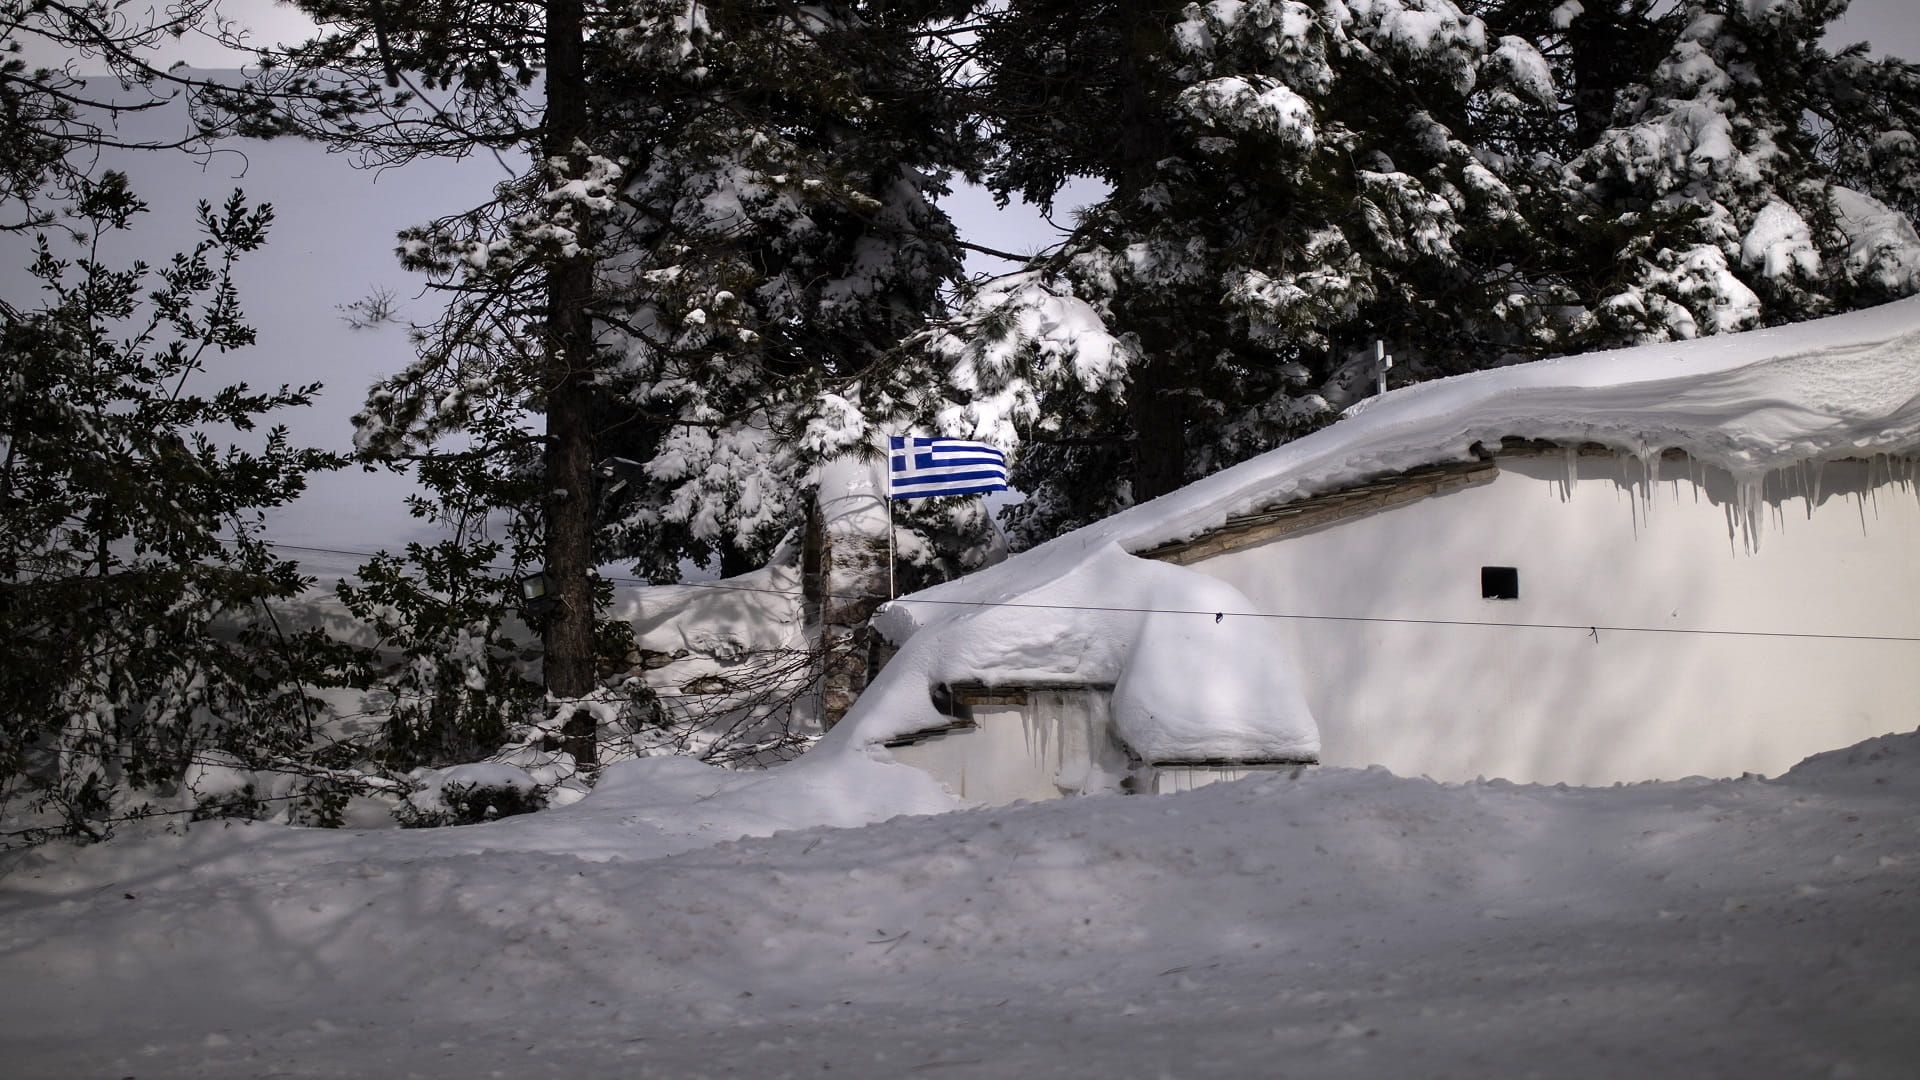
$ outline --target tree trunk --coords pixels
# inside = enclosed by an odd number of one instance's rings
[[[1149,358],[1139,371],[1129,392],[1128,403],[1134,438],[1132,497],[1137,504],[1175,490],[1185,483],[1185,455],[1186,397],[1176,379],[1170,379],[1166,361],[1156,355]]]
[[[593,687],[593,599],[589,573],[593,565],[590,486],[592,453],[584,373],[566,370],[548,393],[546,461],[546,569],[559,601],[544,626],[545,684],[549,692],[558,697],[581,697]]]
[[[1175,490],[1185,482],[1186,418],[1187,394],[1195,373],[1182,369],[1181,354],[1187,344],[1176,335],[1154,329],[1165,319],[1157,299],[1127,301],[1144,320],[1139,332],[1144,360],[1131,374],[1127,403],[1133,446],[1131,494],[1136,504]],[[1160,162],[1175,154],[1162,108],[1154,93],[1158,50],[1165,24],[1142,8],[1122,43],[1115,67],[1118,92],[1114,96],[1118,168],[1115,180],[1115,204],[1138,207],[1137,194],[1162,180]]]
[[[1620,93],[1628,86],[1644,78],[1665,53],[1667,44],[1649,4],[1638,2],[1622,4],[1617,1],[1607,4],[1593,4],[1570,24],[1567,33],[1574,71],[1573,97],[1576,123],[1576,149],[1588,147],[1613,124],[1613,114]]]
[[[584,253],[549,268],[547,296],[547,406],[545,567],[560,601],[544,626],[544,685],[551,696],[566,698],[584,697],[595,685],[594,606],[589,574],[592,568],[592,492],[593,436],[588,383],[594,359],[594,338],[589,310],[595,278],[585,217],[575,223]],[[547,6],[547,94],[543,151],[548,159],[566,158],[575,174],[585,167],[576,146],[586,129],[582,0],[550,0]],[[592,722],[581,725],[577,713],[566,725],[565,748],[582,764],[592,764],[597,756]]]

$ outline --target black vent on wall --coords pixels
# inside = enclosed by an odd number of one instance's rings
[[[1519,598],[1519,588],[1518,569],[1513,567],[1484,566],[1481,570],[1481,580],[1482,598],[1487,599],[1514,600]]]

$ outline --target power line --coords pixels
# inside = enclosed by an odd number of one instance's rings
[[[1920,636],[1658,627],[1565,623],[1535,623],[1511,621],[1434,619],[1404,617],[1327,615],[1249,611],[1225,611],[1031,603],[1026,602],[937,599],[911,599],[913,604],[1055,611],[1076,611],[1127,614],[1156,614],[1361,623],[1579,631],[1583,633],[1634,633],[1815,640],[1920,643]],[[600,574],[602,581],[651,587],[693,588],[789,597],[804,597],[804,590],[770,588],[712,582],[685,582],[662,586],[637,578]],[[267,542],[271,546],[290,550],[370,557],[372,554]],[[821,599],[846,601],[882,599],[868,594],[821,594]],[[508,571],[512,567],[493,567]]]
[[[1920,636],[1874,635],[1773,631],[1728,630],[1673,627],[1649,627],[1560,623],[1534,623],[1506,621],[1431,619],[1377,616],[1351,616],[1121,607],[927,599],[913,599],[912,604],[1020,608],[1042,610],[1206,616],[1221,620],[1227,617],[1441,626],[1565,630],[1576,630],[1584,633],[1613,632],[1857,641],[1920,642]]]
[[[1009,601],[983,601],[919,598],[890,598],[914,604],[1055,611],[1206,616],[1220,620],[1224,617],[1441,626],[1566,630],[1594,632],[1686,634],[1718,636],[1920,643],[1920,636],[1880,635],[1658,627],[1475,620],[1429,619],[1405,617],[1323,615],[1267,612],[1055,604]],[[804,595],[794,590],[780,590],[714,583],[683,583],[675,587],[698,588],[789,596]],[[845,600],[872,600],[880,597],[862,594],[822,594],[822,599]],[[611,580],[647,584],[636,579],[607,578]]]
[[[261,540],[262,545],[278,550],[347,556],[366,559],[384,555],[391,555],[391,552],[368,552],[300,545],[268,540]],[[515,567],[507,566],[490,565],[488,569],[511,571]],[[221,542],[231,544],[239,541],[229,538],[221,538]]]

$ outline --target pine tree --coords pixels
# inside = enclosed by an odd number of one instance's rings
[[[954,368],[952,426],[1023,444],[1014,480],[1032,496],[1009,519],[1017,543],[1031,543],[1232,463],[1327,422],[1373,379],[1368,344],[1389,341],[1406,380],[1573,351],[1784,322],[1881,301],[1920,289],[1920,241],[1900,207],[1912,206],[1919,98],[1912,66],[1819,45],[1842,0],[1796,2],[1608,0],[1543,6],[1515,0],[1093,4],[1014,0],[990,16],[980,46],[983,109],[1000,134],[994,185],[1046,203],[1069,177],[1094,176],[1111,187],[1061,249],[981,291],[932,345]]]
[[[604,253],[605,313],[617,353],[602,378],[609,454],[639,463],[620,472],[626,486],[607,506],[606,554],[634,559],[649,577],[671,580],[681,559],[718,562],[727,573],[753,566],[804,517],[817,462],[870,445],[873,421],[907,408],[899,399],[932,379],[895,346],[921,327],[960,268],[953,228],[933,201],[945,191],[946,169],[964,164],[970,151],[966,122],[943,85],[924,31],[947,4],[823,5],[800,12],[775,3],[703,4],[704,23],[677,64],[633,64],[611,71],[620,102],[607,122],[628,175]]]
[[[1031,381],[1036,440],[1024,449],[1016,480],[1060,495],[1030,500],[1012,522],[1025,543],[1173,487],[1329,421],[1353,391],[1353,365],[1377,337],[1423,343],[1413,361],[1440,364],[1464,326],[1499,323],[1514,273],[1495,253],[1529,234],[1512,181],[1524,172],[1513,160],[1479,149],[1477,131],[1497,118],[1547,113],[1554,93],[1543,59],[1522,39],[1489,40],[1482,25],[1446,3],[1393,0],[1372,4],[1297,3],[1098,5],[1012,2],[983,37],[987,108],[1005,134],[995,184],[1045,203],[1069,175],[1095,175],[1113,190],[1086,214],[1065,248],[1034,268],[1020,289],[1040,304],[1085,304],[1107,335],[1078,333],[1061,349],[1026,339],[1026,363],[986,377]],[[976,320],[942,341],[965,364],[1027,333],[996,287]],[[1498,331],[1524,340],[1524,326]]]
[[[1895,134],[1920,120],[1920,84],[1907,64],[1865,64],[1857,51],[1835,58],[1820,44],[1828,23],[1846,7],[1844,0],[1811,0],[1805,3],[1696,3],[1677,8],[1659,22],[1644,22],[1646,36],[1663,35],[1664,52],[1618,88],[1611,124],[1569,159],[1568,203],[1577,209],[1564,247],[1593,266],[1594,275],[1582,291],[1583,320],[1570,328],[1569,342],[1590,346],[1730,331],[1799,320],[1897,298],[1920,287],[1920,240],[1902,214],[1873,197],[1910,198],[1911,182],[1898,168],[1907,141]]]
[[[965,117],[949,107],[923,29],[960,5],[938,2],[795,5],[774,1],[559,0],[543,7],[472,0],[302,0],[327,32],[283,57],[266,59],[262,89],[290,102],[302,87],[345,87],[364,109],[351,123],[293,108],[256,118],[258,132],[297,131],[358,149],[371,163],[397,164],[421,154],[525,153],[533,164],[484,205],[416,229],[403,237],[402,255],[451,299],[446,317],[422,332],[419,361],[377,386],[360,421],[360,446],[370,458],[402,462],[431,455],[437,440],[460,439],[476,409],[519,408],[545,416],[541,437],[506,430],[500,452],[518,456],[537,445],[545,570],[560,592],[543,625],[547,690],[558,699],[581,698],[592,687],[593,611],[589,571],[599,558],[633,559],[648,576],[671,580],[685,557],[737,569],[801,520],[809,462],[865,443],[870,420],[898,410],[897,370],[915,355],[892,348],[922,321],[959,265],[950,226],[931,202],[967,144]]]
[[[541,459],[545,567],[561,601],[543,624],[546,687],[559,698],[579,698],[593,687],[593,671],[591,382],[597,351],[591,315],[597,221],[606,193],[594,186],[599,164],[583,141],[591,134],[586,55],[595,5],[579,0],[530,5],[499,0],[304,0],[300,5],[322,28],[314,39],[288,48],[260,51],[255,77],[223,101],[251,135],[299,134],[351,150],[369,166],[387,167],[425,158],[492,154],[506,167],[511,155],[533,163],[487,203],[421,229],[403,243],[403,261],[435,273],[450,302],[446,317],[420,332],[421,359],[372,390],[356,439],[363,457],[403,467],[431,454],[436,441],[459,432],[471,402],[505,393],[519,394],[517,406],[545,414],[545,437],[517,432],[502,452],[515,453],[533,441]],[[468,242],[455,253],[446,244],[463,236]]]

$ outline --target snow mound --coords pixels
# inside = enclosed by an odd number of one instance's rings
[[[1374,770],[1328,769],[1251,779],[1157,800],[1096,797],[750,840],[721,828],[651,858],[614,816],[587,823],[592,803],[709,821],[726,784],[695,763],[665,759],[615,769],[605,790],[575,807],[471,828],[358,835],[270,826],[196,826],[188,837],[124,837],[80,851],[50,845],[0,879],[0,1044],[11,1076],[482,1076],[510,1061],[519,1074],[563,1076],[1087,1076],[1149,1071],[1170,1075],[1267,1076],[1282,1059],[1307,1078],[1400,1075],[1415,1060],[1431,1075],[1909,1077],[1920,1036],[1912,1021],[1920,952],[1912,899],[1920,889],[1912,799],[1874,796],[1861,781],[1920,777],[1920,741],[1910,734],[1811,759],[1795,782],[1693,781],[1573,790],[1495,782],[1445,785]],[[835,782],[859,784],[884,772],[848,771]]]
[[[1920,284],[1920,236],[1906,216],[1871,197],[1844,187],[1834,187],[1831,193],[1838,224],[1849,240],[1847,267],[1853,279],[1868,281],[1891,292],[1904,292]]]
[[[1283,648],[1271,629],[1260,620],[1226,619],[1223,612],[1248,610],[1246,597],[1228,584],[1173,565],[1137,558],[1110,544],[1058,566],[1059,574],[1026,590],[922,604],[911,598],[889,604],[875,619],[882,634],[907,643],[815,753],[868,745],[952,723],[932,707],[931,686],[978,681],[987,672],[998,685],[1112,687],[1116,732],[1145,760],[1310,758],[1318,753],[1318,733]]]
[[[801,588],[797,551],[782,549],[770,565],[739,576],[695,584],[624,587],[616,589],[610,617],[633,624],[637,648],[667,656],[708,662],[707,668],[728,664],[757,651],[794,647],[798,639]]]
[[[959,802],[921,771],[861,754],[828,757],[811,754],[767,770],[729,770],[684,757],[660,755],[607,765],[591,793],[569,806],[468,828],[434,830],[430,843],[443,852],[503,850],[562,853],[590,859],[652,858],[736,839],[816,827],[853,828],[905,815],[935,814],[958,808]]]
[[[1318,733],[1290,662],[1266,620],[1225,617],[1224,611],[1246,611],[1247,599],[1234,587],[1167,564],[1151,563],[1133,572],[1154,585],[1136,598],[1142,610],[1126,666],[1116,681],[1111,705],[1115,731],[1146,761],[1313,759],[1319,752]]]
[[[1892,733],[1844,748],[1812,756],[1799,763],[1780,778],[1783,783],[1825,788],[1863,788],[1910,800],[1920,796],[1920,730],[1907,733]]]

